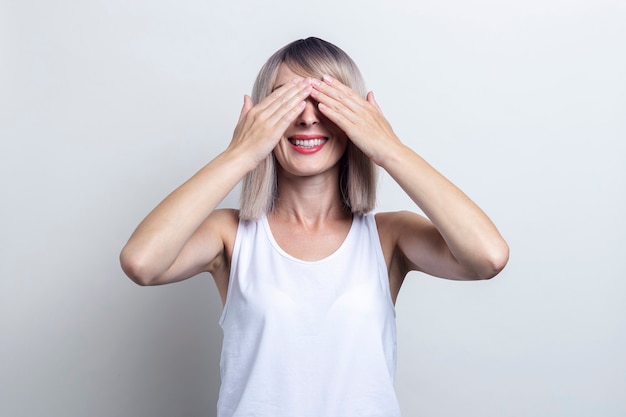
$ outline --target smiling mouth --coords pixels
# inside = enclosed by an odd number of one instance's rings
[[[307,148],[312,148],[320,146],[324,144],[328,139],[326,138],[303,139],[299,138],[288,138],[289,142],[293,145],[298,147]]]

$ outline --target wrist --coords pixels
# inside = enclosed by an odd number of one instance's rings
[[[257,156],[246,150],[241,147],[229,147],[221,153],[216,159],[223,161],[223,163],[234,168],[241,170],[242,176],[253,170],[259,165],[264,158],[260,158]]]
[[[414,151],[405,145],[397,138],[393,141],[389,141],[381,150],[377,155],[371,158],[375,163],[387,171],[398,165],[408,153],[414,153]]]

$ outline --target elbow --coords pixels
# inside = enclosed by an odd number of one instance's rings
[[[482,266],[478,272],[477,270],[478,279],[487,280],[497,276],[504,268],[508,262],[509,258],[509,248],[506,242],[503,240],[486,252],[483,261]]]
[[[120,253],[120,264],[123,271],[132,281],[141,286],[149,286],[154,284],[156,278],[153,273],[151,273],[148,262],[139,255],[130,253],[126,248]]]

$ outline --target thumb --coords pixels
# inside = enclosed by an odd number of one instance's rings
[[[251,109],[253,107],[253,103],[251,97],[247,95],[244,95],[244,101],[243,106],[240,113],[240,120],[244,118]]]
[[[374,95],[373,91],[369,91],[367,95],[367,101],[373,105],[378,111],[382,112],[382,110],[376,101],[374,97]]]

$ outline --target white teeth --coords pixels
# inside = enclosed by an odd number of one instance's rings
[[[293,142],[296,146],[300,146],[302,147],[309,148],[317,146],[320,146],[323,142],[324,144],[324,139],[305,139],[307,140],[301,139],[294,139]]]

